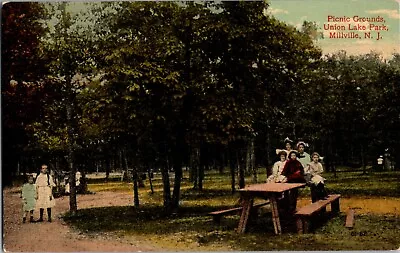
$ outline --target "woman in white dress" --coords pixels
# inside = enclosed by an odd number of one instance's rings
[[[37,176],[36,181],[36,189],[37,195],[36,208],[39,208],[40,212],[40,217],[38,221],[40,222],[43,221],[43,216],[44,210],[46,207],[47,211],[48,221],[50,222],[52,221],[51,214],[51,208],[55,206],[55,202],[54,198],[52,194],[52,188],[56,186],[51,175],[47,172],[47,164],[46,166],[45,164],[41,166],[41,171],[39,175]]]
[[[267,183],[273,183],[284,182],[285,180],[285,178],[281,173],[285,165],[287,156],[285,151],[280,151],[278,155],[279,155],[280,161],[275,162],[272,169],[272,175],[270,175],[267,179]]]
[[[311,191],[312,202],[316,202],[317,200],[324,199],[328,196],[327,195],[324,185],[324,180],[325,180],[321,175],[323,171],[323,167],[321,163],[319,161],[320,155],[316,152],[314,152],[311,157],[312,157],[312,162],[311,162],[306,166],[305,171],[305,177],[308,185],[310,185]]]

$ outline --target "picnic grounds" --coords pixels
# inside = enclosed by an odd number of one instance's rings
[[[324,39],[320,27],[312,19],[296,27],[274,17],[269,1],[236,1],[232,2],[155,2],[53,3],[13,2],[4,4],[2,10],[2,130],[3,249],[9,251],[27,252],[148,251],[220,251],[397,250],[400,246],[400,55],[395,52],[388,56],[374,51],[364,54],[351,54],[341,49],[327,55],[318,42]],[[27,210],[29,187],[34,207]],[[42,201],[47,188],[50,195]]]

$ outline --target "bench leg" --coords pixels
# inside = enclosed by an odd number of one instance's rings
[[[303,218],[303,229],[304,233],[308,233],[309,231],[309,219],[307,218]]]
[[[340,211],[340,205],[339,198],[337,199],[331,203],[331,211],[334,213],[339,213]]]
[[[303,222],[301,217],[297,217],[296,220],[297,230],[298,234],[302,234],[304,233],[303,226]]]
[[[243,207],[240,219],[239,224],[237,231],[239,233],[244,233],[246,230],[248,219],[249,219],[250,211],[252,207],[253,203],[253,199],[251,198],[249,199],[244,199],[243,202]]]

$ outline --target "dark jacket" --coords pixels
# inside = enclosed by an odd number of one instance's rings
[[[290,183],[302,183],[306,182],[304,176],[304,169],[302,165],[297,159],[295,160],[290,159],[290,160],[287,161],[283,169],[282,174],[283,175],[286,177],[287,177],[287,182]]]

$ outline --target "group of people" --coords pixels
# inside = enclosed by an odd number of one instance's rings
[[[35,181],[33,175],[29,175],[26,183],[22,187],[21,196],[23,203],[23,223],[25,223],[27,219],[28,214],[30,214],[30,222],[34,222],[33,214],[34,210],[39,209],[40,215],[38,222],[43,222],[44,209],[47,209],[47,217],[49,222],[53,221],[52,220],[51,212],[53,207],[55,206],[55,201],[52,192],[52,188],[56,186],[52,177],[47,170],[47,165],[43,164],[40,171]]]
[[[292,141],[288,138],[284,139],[285,145],[285,149],[277,149],[276,152],[280,160],[273,165],[272,174],[267,179],[267,183],[306,183],[311,189],[312,202],[315,202],[321,199],[325,199],[327,195],[324,185],[324,178],[322,177],[323,167],[319,161],[321,156],[315,151],[311,156],[305,152],[306,143],[302,141],[299,141],[296,146],[297,150],[292,150]],[[291,208],[295,210],[296,207],[297,191],[293,191],[291,198],[295,202],[291,204]]]

